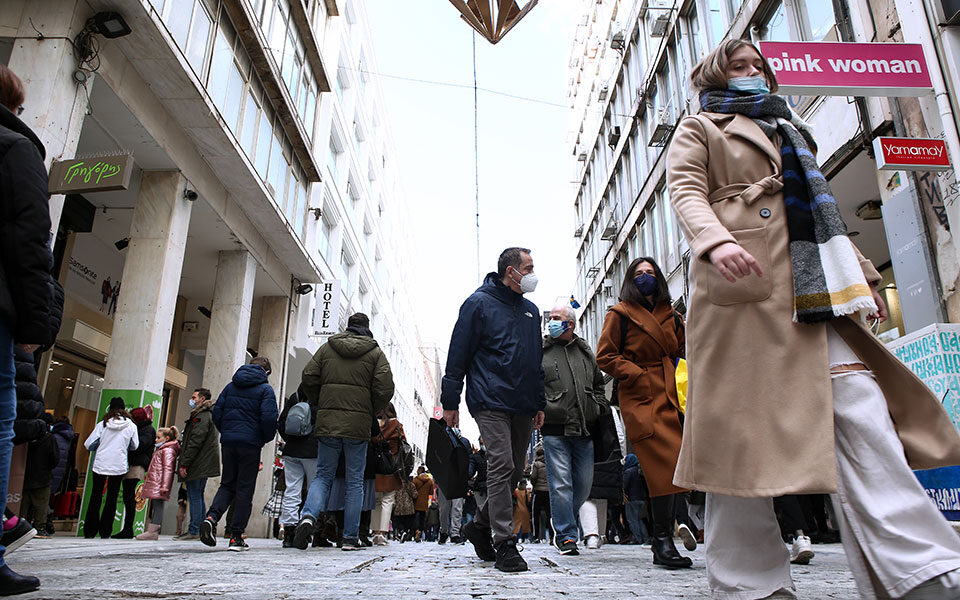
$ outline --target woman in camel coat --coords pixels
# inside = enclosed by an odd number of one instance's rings
[[[651,498],[651,516],[654,523],[654,530],[651,546],[656,564],[672,568],[691,567],[692,560],[678,553],[673,541],[673,528],[677,494],[687,491],[672,482],[682,439],[682,421],[675,381],[676,360],[684,356],[685,330],[682,321],[673,308],[665,277],[653,258],[643,257],[634,260],[627,268],[620,294],[620,302],[607,312],[597,349],[597,365],[619,381],[617,394],[627,436],[647,480]]]
[[[909,470],[960,464],[960,438],[936,397],[857,320],[858,313],[884,319],[887,311],[875,289],[881,275],[849,242],[831,191],[813,159],[816,148],[809,129],[776,93],[776,77],[754,46],[742,40],[727,40],[703,59],[690,74],[705,111],[680,122],[668,153],[667,187],[692,253],[687,338],[689,382],[683,440],[674,482],[681,487],[708,491],[705,539],[708,577],[714,597],[748,600],[793,589],[787,550],[781,542],[770,498],[785,494],[832,493],[847,556],[862,597],[907,597],[925,587],[960,584],[960,543]],[[861,283],[817,296],[795,293],[817,269]],[[821,229],[813,240],[795,215],[798,208]],[[831,313],[806,320],[800,314],[821,302]],[[931,597],[957,597],[958,590],[936,589]],[[820,247],[815,260],[807,260],[805,244]],[[831,238],[819,234],[832,229]]]

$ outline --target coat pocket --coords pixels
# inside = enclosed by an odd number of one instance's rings
[[[637,442],[651,437],[654,432],[653,418],[654,414],[654,405],[652,397],[642,397],[640,398],[622,398],[621,403],[621,410],[627,437],[632,442]]]
[[[712,304],[723,306],[763,301],[770,297],[773,291],[772,268],[771,270],[766,228],[757,228],[730,232],[741,246],[755,258],[764,274],[762,278],[751,272],[748,276],[731,283],[719,273],[711,263],[704,263],[706,285],[709,298]]]

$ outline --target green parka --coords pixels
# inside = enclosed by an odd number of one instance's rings
[[[314,434],[318,437],[332,437],[363,440],[370,440],[374,415],[388,404],[394,393],[394,384],[389,363],[385,355],[373,338],[349,332],[345,332],[331,337],[314,355],[303,370],[301,383],[307,399],[314,410],[315,419]]]
[[[544,370],[546,403],[543,435],[559,435],[577,437],[590,435],[589,427],[609,408],[604,389],[604,377],[597,364],[594,354],[583,339],[575,335],[570,342],[544,336],[542,365]]]
[[[202,402],[193,409],[184,427],[179,462],[179,467],[186,467],[187,471],[186,481],[218,476],[221,474],[220,467],[219,436],[216,428],[212,422],[212,408],[217,400],[212,398]]]

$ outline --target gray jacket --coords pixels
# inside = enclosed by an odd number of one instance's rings
[[[544,372],[546,401],[544,435],[559,435],[577,437],[590,435],[589,427],[609,408],[604,388],[604,377],[597,365],[595,356],[584,340],[575,335],[572,341],[557,340],[544,336],[542,365]]]

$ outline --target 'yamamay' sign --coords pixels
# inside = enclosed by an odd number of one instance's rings
[[[54,161],[50,168],[49,181],[49,193],[56,194],[79,193],[124,190],[128,189],[134,165],[132,154],[121,154],[87,158],[76,158],[60,161]]]

